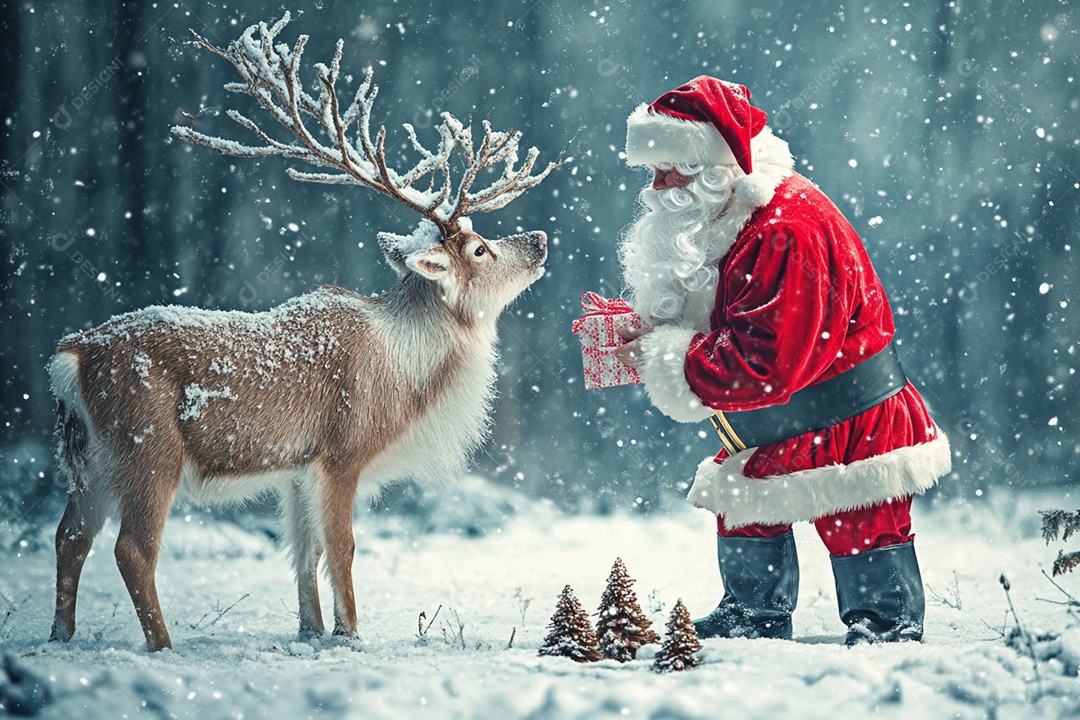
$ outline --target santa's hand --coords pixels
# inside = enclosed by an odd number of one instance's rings
[[[625,340],[632,341],[648,333],[653,331],[653,327],[647,326],[638,327],[620,326],[615,328],[616,333]]]
[[[615,356],[622,362],[630,367],[635,369],[639,367],[641,358],[640,337],[652,331],[653,327],[646,327],[636,328],[628,327],[624,328],[620,327],[615,331],[624,339],[629,341],[614,351]]]

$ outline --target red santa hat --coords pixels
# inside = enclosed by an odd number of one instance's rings
[[[711,166],[735,163],[748,175],[752,172],[751,141],[765,126],[767,114],[749,103],[750,91],[745,86],[726,82],[707,76],[700,76],[674,90],[663,94],[650,105],[642,104],[628,117],[626,149],[627,162],[631,165],[655,165],[661,163],[684,163]]]

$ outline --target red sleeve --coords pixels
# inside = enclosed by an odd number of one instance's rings
[[[836,270],[826,240],[819,230],[796,223],[787,222],[765,225],[747,242],[738,242],[722,269],[721,288],[713,318],[714,329],[710,334],[697,333],[691,343],[683,369],[691,389],[706,405],[725,411],[744,411],[786,402],[791,394],[813,383],[836,359],[846,336],[849,316],[843,273]]]

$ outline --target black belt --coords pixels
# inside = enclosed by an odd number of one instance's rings
[[[749,411],[724,413],[718,410],[710,419],[725,448],[732,454],[740,450],[777,443],[807,433],[825,429],[866,411],[898,393],[908,382],[896,352],[894,344],[890,342],[883,350],[841,374],[793,393],[786,403]]]

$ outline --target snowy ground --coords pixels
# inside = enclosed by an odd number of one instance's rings
[[[1037,563],[1048,565],[1057,551],[1036,538],[1034,507],[1025,509],[1026,523],[1011,522],[1018,504],[1004,501],[977,514],[956,507],[930,511],[920,506],[916,528],[925,582],[960,610],[929,597],[926,643],[845,649],[826,554],[809,525],[797,527],[803,574],[794,641],[706,640],[701,668],[663,677],[650,671],[653,650],[646,648],[636,662],[581,665],[536,654],[562,585],[571,583],[585,606],[594,610],[613,559],[621,555],[636,580],[639,599],[661,629],[667,612],[680,596],[695,615],[709,610],[719,597],[711,517],[688,507],[650,516],[562,517],[549,508],[523,507],[498,530],[479,534],[425,530],[393,516],[359,513],[355,564],[362,632],[360,648],[296,641],[295,590],[286,557],[265,534],[198,513],[175,515],[170,523],[158,572],[159,587],[176,650],[149,656],[110,551],[117,526],[107,525],[83,574],[76,638],[68,645],[46,644],[52,613],[53,555],[47,544],[0,556],[0,599],[17,608],[0,618],[0,649],[30,675],[15,687],[0,671],[0,695],[43,685],[50,698],[40,714],[55,718],[117,718],[139,716],[188,718],[421,717],[484,718],[825,718],[874,716],[903,718],[1070,717],[1080,716],[1080,686],[1075,671],[1054,660],[1039,663],[1040,683],[1035,681],[1033,664],[1001,641],[1007,608],[998,573],[1008,573],[1017,611],[1028,626],[1060,630],[1070,624],[1063,608],[1037,599],[1062,597],[1040,574]],[[441,607],[424,643],[416,638],[418,615]],[[446,639],[456,616],[464,626],[460,639]],[[1069,577],[1063,586],[1080,595],[1080,577]],[[330,619],[329,590],[323,584],[324,613]],[[475,480],[447,493],[472,492]],[[491,508],[524,501],[505,497]]]

